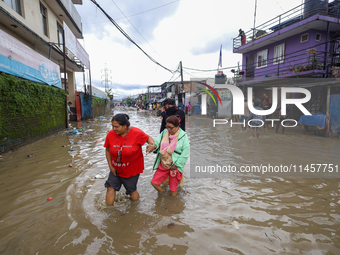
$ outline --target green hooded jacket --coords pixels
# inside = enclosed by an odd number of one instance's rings
[[[183,173],[184,167],[185,164],[189,156],[190,152],[190,146],[188,136],[186,132],[181,129],[178,130],[180,130],[178,138],[178,141],[175,150],[172,155],[173,165],[176,165],[181,173]],[[155,142],[156,148],[158,148],[158,150],[156,158],[153,167],[153,169],[157,169],[160,163],[161,157],[160,151],[159,149],[161,141],[164,135],[168,132],[166,128],[156,139]]]

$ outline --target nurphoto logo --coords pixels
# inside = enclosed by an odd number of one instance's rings
[[[292,104],[296,106],[304,115],[313,115],[302,105],[308,102],[311,98],[311,94],[309,90],[303,88],[287,87],[281,87],[281,114],[286,116],[287,109],[287,104]],[[272,87],[272,105],[270,109],[266,110],[259,110],[254,108],[252,100],[253,95],[253,91],[252,87],[248,87],[247,91],[248,97],[247,99],[249,111],[256,115],[264,116],[272,114],[277,108],[278,98],[277,87]],[[231,85],[226,85],[226,88],[230,90],[233,96],[233,100],[232,104],[233,108],[233,114],[238,115],[244,115],[244,95],[241,89],[235,86]],[[293,119],[285,119],[281,121],[281,125],[285,127],[293,127],[297,126],[297,121]],[[306,96],[303,98],[287,98],[287,93],[301,93]],[[223,119],[213,119],[213,128],[217,124],[227,124],[229,120]],[[252,128],[251,121],[258,121],[262,122],[261,127],[266,123],[261,119],[253,119],[249,120],[247,124]],[[271,122],[273,127],[275,122],[281,120],[277,119],[266,119],[265,121]],[[234,124],[241,124],[245,126],[245,120],[242,122],[234,122]],[[294,122],[294,125],[288,125],[284,123],[288,121]],[[231,126],[233,125],[232,119],[230,122]]]

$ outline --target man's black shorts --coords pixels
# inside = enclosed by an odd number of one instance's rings
[[[128,178],[125,178],[113,175],[114,174],[110,171],[109,177],[105,183],[105,187],[107,188],[111,186],[112,187],[117,191],[119,191],[123,183],[125,190],[126,188],[126,195],[128,195],[133,192],[137,190],[137,183],[139,178],[139,174],[136,175]]]

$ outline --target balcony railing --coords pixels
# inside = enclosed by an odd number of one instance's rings
[[[329,42],[327,53],[325,50],[326,43],[315,45],[313,47],[300,50],[287,54],[282,57],[267,59],[254,59],[253,63],[248,63],[242,66],[242,79],[240,82],[256,80],[264,80],[272,78],[281,78],[303,76],[307,76],[311,77],[320,75],[328,77],[331,75],[329,71],[331,66],[340,66],[340,51],[338,51],[338,47],[340,44],[340,40],[333,40]]]
[[[233,49],[236,49],[248,43],[263,37],[277,31],[282,29],[295,23],[317,14],[321,14],[339,18],[340,16],[340,2],[336,1],[331,2],[319,0],[314,0],[312,1],[308,1],[262,24],[258,26],[254,29],[245,32],[246,39],[242,40],[241,35],[233,39]]]
[[[78,27],[78,29],[82,30],[81,18],[80,15],[71,0],[58,0],[56,1],[60,1],[69,14],[71,16],[75,23]]]

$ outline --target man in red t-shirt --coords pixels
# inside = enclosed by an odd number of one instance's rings
[[[144,160],[142,152],[142,146],[147,142],[150,144],[154,144],[153,138],[144,133],[142,130],[134,127],[130,127],[129,117],[125,114],[117,114],[112,119],[112,125],[113,129],[107,134],[104,146],[106,149],[106,156],[110,170],[109,177],[105,184],[107,190],[106,199],[106,203],[113,205],[115,199],[116,191],[119,191],[122,185],[124,185],[127,195],[130,195],[131,200],[136,200],[140,197],[137,191],[137,183],[140,173],[142,173],[144,169]]]

